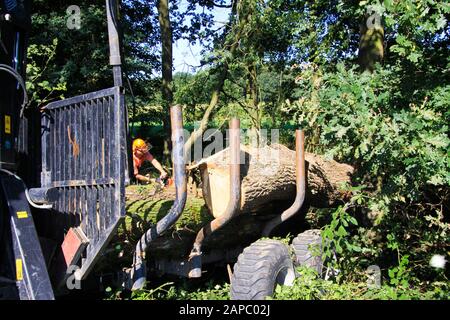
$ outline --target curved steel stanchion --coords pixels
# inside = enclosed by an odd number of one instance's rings
[[[144,288],[146,277],[145,255],[148,245],[176,222],[181,215],[185,206],[187,194],[186,173],[184,157],[184,140],[181,105],[172,106],[170,111],[171,117],[172,140],[173,150],[173,162],[175,179],[176,197],[174,203],[166,216],[159,221],[143,235],[137,244],[133,260],[133,266],[131,270],[132,286],[131,290],[138,290]]]
[[[202,270],[201,265],[202,245],[205,238],[222,227],[229,222],[232,218],[236,216],[240,208],[241,187],[240,174],[240,119],[233,118],[230,123],[230,162],[229,166],[230,174],[230,198],[224,213],[204,227],[198,232],[191,252],[189,258],[193,267],[189,273],[189,278],[196,278],[201,277]]]
[[[286,210],[279,216],[273,219],[267,223],[263,231],[263,236],[267,238],[275,227],[276,227],[293,216],[299,211],[303,204],[305,198],[306,188],[305,156],[304,147],[304,134],[303,130],[296,130],[296,189],[297,191],[295,200],[291,207]]]

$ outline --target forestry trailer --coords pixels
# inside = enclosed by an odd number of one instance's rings
[[[121,54],[118,27],[118,0],[106,0],[110,57],[113,74],[114,87],[50,103],[38,110],[29,107],[25,78],[28,35],[31,27],[31,0],[0,0],[0,251],[0,299],[50,300],[57,294],[66,292],[68,284],[85,279],[101,256],[125,215],[125,188],[129,181],[130,150],[129,145],[128,118],[122,83]],[[295,255],[293,263],[287,246],[276,240],[258,240],[240,253],[231,276],[231,297],[235,299],[261,299],[272,294],[276,283],[288,284],[295,278],[294,265],[305,264],[321,270],[321,260],[310,252],[310,244],[320,245],[320,235],[313,231],[307,231],[296,238],[291,246]],[[146,253],[148,245],[175,223],[183,212],[187,197],[186,170],[184,159],[184,143],[181,107],[175,106],[170,109],[171,117],[173,170],[175,178],[176,199],[168,213],[144,234],[136,245],[132,267],[125,271],[124,284],[132,290],[143,288],[146,278]],[[209,260],[203,256],[202,248],[203,240],[239,214],[241,178],[239,120],[234,118],[230,123],[230,199],[225,212],[201,229],[184,261],[165,265],[162,269],[168,272],[194,278],[202,276],[202,265]],[[262,233],[267,237],[273,228],[299,211],[305,196],[304,132],[297,131],[296,140],[297,195],[294,204],[280,216],[268,222]]]

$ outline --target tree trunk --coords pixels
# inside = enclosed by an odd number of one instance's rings
[[[381,19],[378,15],[375,14],[364,20],[360,27],[360,38],[361,36],[359,47],[359,63],[362,70],[373,71],[376,63],[382,61],[384,54],[384,48],[383,44],[384,38],[384,29],[382,24]]]
[[[202,137],[204,132],[206,129],[212,113],[218,104],[220,95],[223,89],[225,81],[227,77],[229,69],[229,64],[226,60],[224,63],[218,66],[219,74],[218,80],[216,85],[211,95],[210,102],[203,116],[199,126],[189,137],[185,144],[185,154],[190,155],[192,146],[194,145],[196,141]],[[233,40],[231,44],[227,43],[228,34],[232,30],[231,26],[233,26],[236,14],[236,2],[233,2],[232,13],[230,17],[230,21],[228,25],[224,34],[224,38],[223,49],[229,51],[231,57],[233,58],[241,37],[241,27],[232,39]]]
[[[163,109],[166,110],[163,122],[164,129],[166,133],[166,137],[164,141],[164,148],[163,152],[166,160],[170,161],[170,124],[169,109],[173,102],[173,94],[172,85],[173,77],[172,72],[173,66],[172,35],[172,31],[169,13],[169,5],[168,0],[159,0],[157,6],[159,16],[158,17],[161,32],[162,54],[161,58],[162,62],[162,87],[161,87],[163,102]]]
[[[220,92],[222,91],[228,70],[228,65],[226,62],[222,67],[221,72],[219,76],[218,82],[211,96],[210,102],[203,116],[199,126],[189,137],[185,144],[185,154],[190,155],[192,147],[198,139],[202,137],[205,130],[208,124],[211,115],[218,103],[219,99]]]
[[[245,163],[241,165],[241,213],[256,213],[274,201],[294,201],[296,188],[295,183],[295,152],[282,145],[276,144],[270,147],[256,148],[241,145],[241,162],[245,157]],[[353,167],[330,160],[326,160],[321,156],[306,152],[307,185],[306,201],[315,207],[329,207],[335,205],[338,201],[346,199],[347,194],[339,189],[342,183],[350,184]],[[190,169],[200,168],[202,182],[202,193],[208,208],[214,217],[218,217],[224,212],[229,200],[229,172],[228,168],[229,150],[228,148],[216,154],[201,161]]]
[[[262,123],[262,113],[260,107],[260,103],[258,91],[257,72],[256,65],[253,61],[252,63],[248,68],[249,93],[249,99],[248,104],[250,109],[249,112],[252,122],[252,128],[256,134],[257,142],[258,146],[261,142],[260,132]]]

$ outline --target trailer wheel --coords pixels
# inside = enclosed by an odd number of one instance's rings
[[[279,241],[271,240],[259,240],[248,247],[239,255],[238,260],[234,266],[234,273],[231,279],[231,300],[263,300],[268,296],[272,296],[275,288],[277,284],[284,285],[292,285],[295,278],[295,274],[292,261],[289,255],[288,247]]]
[[[322,273],[323,266],[322,253],[323,255],[322,240],[320,230],[312,229],[299,234],[293,241],[291,246],[295,254],[295,266],[304,266],[309,267],[317,271],[320,276]]]

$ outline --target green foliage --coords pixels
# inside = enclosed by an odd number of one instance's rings
[[[400,286],[405,288],[409,287],[409,271],[407,267],[409,262],[409,257],[408,255],[404,255],[401,259],[398,266],[388,270],[388,274],[390,279],[390,284],[396,286],[400,285]]]
[[[346,256],[343,255],[344,248],[351,252],[357,248],[349,242],[348,237],[349,233],[348,230],[352,225],[357,226],[358,224],[356,219],[347,213],[347,208],[341,206],[333,212],[331,222],[325,226],[321,234],[323,241],[323,258],[327,267],[341,270],[345,270],[346,265],[349,261]],[[339,279],[343,274],[338,274]]]
[[[63,98],[63,93],[66,91],[67,81],[64,75],[50,71],[52,62],[54,63],[58,43],[58,39],[55,38],[50,45],[41,45],[33,44],[29,45],[27,53],[27,78],[26,87],[30,97],[31,103],[37,106],[42,106],[49,102],[50,100]]]
[[[298,269],[300,275],[295,281],[292,287],[284,286],[278,286],[275,292],[274,299],[279,300],[414,300],[449,299],[450,288],[448,283],[439,282],[435,282],[430,285],[421,284],[427,288],[420,287],[400,286],[385,284],[378,287],[370,287],[364,282],[344,282],[338,284],[332,281],[320,279],[315,271],[307,268],[302,267]]]
[[[128,298],[134,300],[159,300],[161,297],[170,296],[173,283],[168,282],[156,288],[152,289],[148,289],[138,290],[131,293],[131,296],[127,297],[124,297],[124,292],[121,290],[113,290],[110,286],[104,290],[106,295],[105,300],[123,300]],[[169,290],[165,288],[169,286]]]
[[[174,87],[175,91],[174,100],[177,103],[191,107],[195,107],[197,105],[204,105],[209,104],[210,94],[212,92],[216,78],[212,73],[211,70],[202,70],[193,75],[186,73],[178,73],[174,75]],[[189,114],[195,113],[191,111]]]
[[[227,282],[223,285],[213,285],[213,283],[210,283],[209,288],[205,290],[201,290],[199,289],[196,291],[190,294],[189,298],[193,300],[229,300],[230,298],[229,294],[230,290],[230,286]]]
[[[387,29],[395,32],[396,36],[390,47],[390,51],[399,57],[404,58],[408,61],[414,64],[420,64],[427,55],[427,48],[434,42],[439,42],[444,38],[435,36],[447,32],[449,27],[447,21],[448,14],[450,13],[450,5],[443,1],[410,0],[404,1],[398,1],[386,0],[381,3],[378,1],[369,1],[375,4],[371,6],[384,17],[385,24]]]
[[[129,300],[127,299],[136,300],[229,300],[229,294],[230,288],[229,284],[215,284],[211,281],[209,281],[200,286],[190,286],[183,282],[176,283],[172,282],[164,283],[156,288],[136,291],[130,295],[126,295],[122,290],[112,290],[109,286],[105,291],[107,301],[108,300]]]
[[[65,10],[74,3],[66,0],[55,2],[37,0],[32,3],[32,28],[30,36],[30,49],[37,48],[41,53],[46,46],[51,49],[47,54],[52,63],[48,63],[44,56],[33,61],[33,66],[38,68],[37,73],[42,72],[39,82],[48,81],[51,85],[56,78],[62,83],[66,83],[65,96],[69,97],[110,87],[113,85],[112,71],[109,65],[109,54],[105,2],[100,0],[90,1],[81,0],[75,3],[80,9],[80,29],[68,29],[67,24],[68,15]],[[121,24],[123,32],[123,53],[124,69],[133,87],[134,94],[136,98],[136,108],[148,105],[148,101],[155,96],[159,83],[159,79],[152,79],[154,71],[158,71],[159,67],[157,44],[159,40],[159,29],[154,26],[158,25],[155,5],[153,1],[122,1]],[[39,100],[46,99],[49,87],[36,93]],[[134,116],[137,112],[134,108],[130,108],[130,115]],[[57,44],[51,44],[52,39],[57,39]],[[127,83],[124,78],[125,85],[129,94]],[[61,98],[56,94],[51,98]],[[32,75],[37,71],[31,69]]]
[[[343,222],[339,223],[342,213],[342,207],[333,213],[332,222],[324,228],[324,241],[328,241],[337,254],[338,268],[348,277],[357,277],[369,264],[378,263],[389,268],[394,265],[390,272],[395,284],[406,284],[409,276],[416,276],[420,279],[446,279],[444,275],[430,269],[427,263],[433,253],[448,252],[449,234],[445,216],[446,205],[449,201],[450,165],[448,154],[450,143],[448,135],[449,112],[448,107],[450,85],[445,82],[431,80],[431,72],[440,79],[438,69],[423,69],[421,85],[412,82],[403,65],[378,67],[373,74],[356,72],[356,67],[347,67],[340,62],[332,72],[313,64],[305,64],[297,79],[298,88],[295,93],[300,99],[286,105],[286,111],[306,127],[311,140],[317,140],[321,150],[328,156],[353,165],[356,170],[352,180],[356,186],[347,190],[353,196],[345,208],[361,221],[361,226],[349,233]],[[414,264],[415,268],[404,269],[408,263]]]
[[[329,156],[356,165],[360,174],[357,181],[360,185],[366,185],[374,198],[370,200],[372,210],[384,213],[393,202],[419,201],[424,188],[446,186],[450,183],[449,166],[447,155],[450,140],[448,136],[448,111],[442,111],[434,107],[443,103],[442,99],[449,99],[449,86],[444,86],[422,98],[398,97],[398,70],[391,68],[381,69],[373,75],[367,73],[359,74],[352,68],[348,69],[339,63],[336,72],[325,73],[321,76],[321,70],[313,71],[309,68],[301,73],[297,94],[301,99],[286,108],[306,127],[319,130],[321,143]],[[315,81],[320,83],[319,88],[311,84],[313,76],[318,77]],[[396,104],[400,99],[405,100],[402,105]]]

